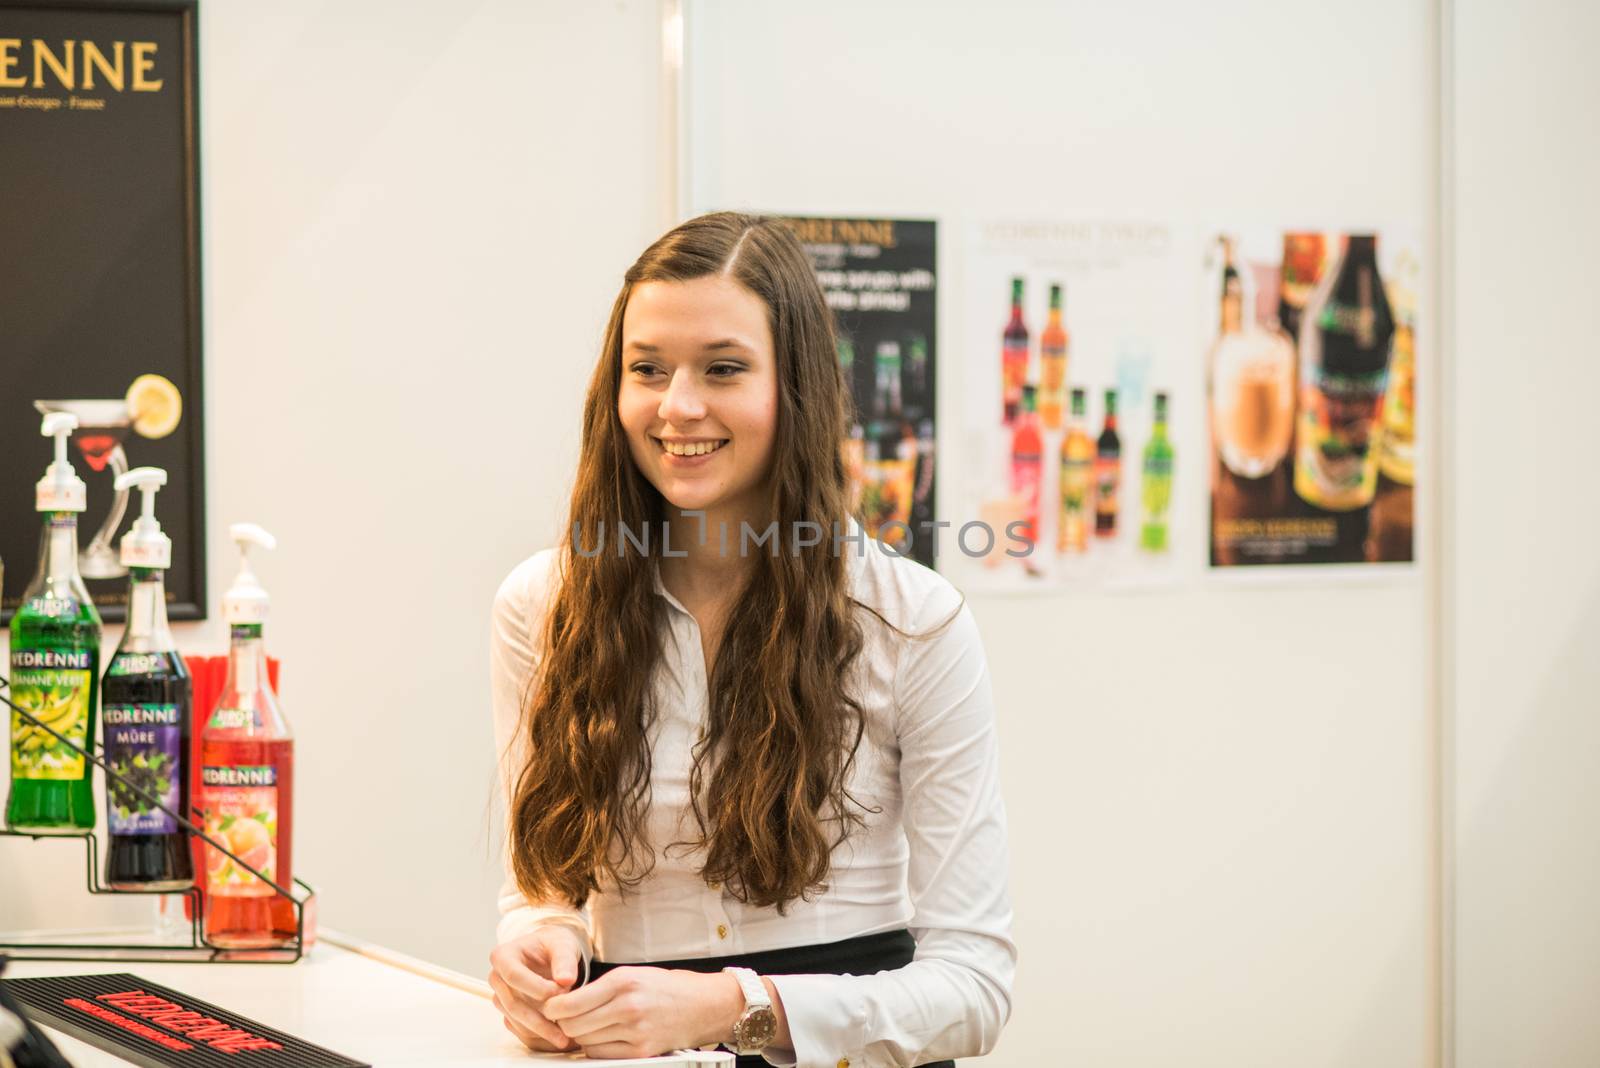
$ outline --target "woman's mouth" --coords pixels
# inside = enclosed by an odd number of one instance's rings
[[[662,453],[673,466],[703,463],[713,454],[726,445],[729,439],[670,440],[653,438]]]

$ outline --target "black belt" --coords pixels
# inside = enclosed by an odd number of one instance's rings
[[[901,968],[912,962],[916,943],[908,929],[903,928],[834,942],[725,956],[666,961],[635,962],[657,967],[716,973],[729,966],[745,967],[765,975],[805,974],[868,975],[881,971]],[[607,963],[596,959],[590,963],[590,981],[625,963]],[[736,1068],[771,1068],[761,1056],[739,1056]],[[925,1068],[955,1068],[953,1059],[926,1063]]]

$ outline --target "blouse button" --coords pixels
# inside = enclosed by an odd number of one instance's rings
[[[850,1063],[848,1057],[841,1057],[837,1063],[836,1068],[849,1068]]]
[[[717,927],[717,932],[719,939],[725,939],[728,933],[728,929],[726,925],[720,924]]]

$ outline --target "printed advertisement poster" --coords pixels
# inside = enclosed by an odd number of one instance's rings
[[[1183,242],[1171,227],[1157,222],[1089,221],[991,221],[974,226],[965,261],[960,451],[963,477],[939,546],[940,562],[968,588],[1044,592],[1085,585],[1166,583],[1198,556],[1201,530],[1193,436],[1200,423],[1202,380],[1188,354],[1192,320]]]
[[[930,567],[936,566],[932,539],[923,534],[933,529],[935,493],[936,249],[935,222],[884,219],[791,217],[787,220],[808,251],[837,322],[837,354],[854,400],[854,414],[843,446],[855,514],[869,535]]]
[[[1257,229],[1212,233],[1201,284],[1207,295],[1204,340],[1209,416],[1210,565],[1217,568],[1259,565],[1403,563],[1414,561],[1416,382],[1415,352],[1421,263],[1416,240],[1405,235]]]
[[[0,172],[0,246],[5,263],[0,299],[0,554],[4,569],[0,616],[9,621],[36,569],[41,532],[34,487],[53,457],[52,443],[39,434],[44,413],[69,412],[78,419],[67,456],[87,488],[87,510],[78,516],[79,570],[105,621],[122,621],[129,584],[116,549],[138,511],[137,493],[115,489],[115,477],[133,467],[160,466],[170,477],[159,497],[159,519],[174,545],[166,581],[171,619],[205,617],[204,506],[201,365],[196,13],[192,2],[150,5],[0,5]]]

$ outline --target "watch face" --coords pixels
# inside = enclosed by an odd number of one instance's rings
[[[776,1016],[771,1008],[764,1007],[751,1010],[741,1019],[736,1031],[740,1053],[753,1053],[758,1052],[773,1041],[776,1030]]]

